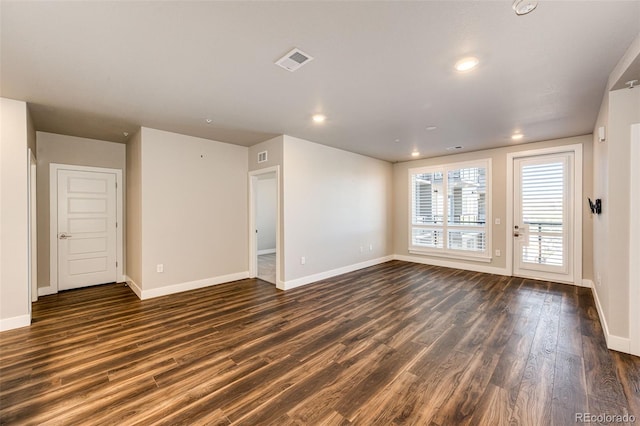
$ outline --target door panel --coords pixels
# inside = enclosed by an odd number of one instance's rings
[[[58,202],[58,285],[60,290],[75,288],[117,281],[116,255],[117,240],[116,215],[116,175],[112,173],[59,170],[57,176]]]
[[[514,159],[514,210],[513,215],[514,275],[540,279],[567,282],[573,282],[573,255],[572,250],[573,232],[573,184],[572,179],[573,153],[558,154]]]

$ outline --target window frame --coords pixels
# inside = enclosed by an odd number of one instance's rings
[[[492,178],[491,157],[477,160],[441,164],[410,168],[408,170],[408,253],[475,261],[488,263],[492,261],[492,227],[493,222],[492,211]],[[462,225],[449,225],[449,201],[448,172],[472,167],[486,168],[485,223],[484,228],[486,243],[483,252],[449,248],[449,230],[476,230],[480,228],[466,227]],[[415,197],[413,183],[413,176],[425,173],[443,173],[443,215],[442,225],[422,225],[413,223],[414,201]],[[414,229],[424,229],[441,230],[444,239],[442,248],[415,246],[413,242],[413,233]]]

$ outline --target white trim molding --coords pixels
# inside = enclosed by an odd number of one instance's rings
[[[283,282],[281,281],[277,283],[277,288],[283,290],[288,290],[310,284],[325,279],[331,278],[340,275],[383,263],[390,261],[394,259],[394,255],[390,255],[354,264],[319,273],[314,274]]]
[[[492,274],[508,276],[510,275],[506,268],[503,268],[474,263],[465,263],[447,260],[430,258],[428,257],[421,257],[401,255],[394,255],[392,259],[403,261],[428,265],[459,269]]]
[[[31,314],[26,314],[28,315],[24,315],[8,318],[0,319],[0,331],[6,331],[23,327],[30,326],[31,322]]]
[[[594,284],[592,280],[587,279],[583,279],[581,283],[576,285],[583,287],[590,288],[594,288]]]
[[[125,281],[128,286],[136,295],[139,299],[142,299],[142,290],[138,284],[132,279],[128,276],[125,276]]]
[[[249,278],[249,272],[247,271],[220,276],[197,280],[144,290],[139,285],[129,278],[126,281],[132,290],[141,300],[145,300],[149,299],[178,293],[226,283]]]
[[[50,285],[49,286],[43,287],[38,287],[38,296],[43,296],[52,295],[57,293],[57,288],[55,288]]]
[[[124,280],[124,213],[123,207],[124,199],[124,188],[122,174],[122,169],[106,168],[50,163],[49,174],[50,179],[49,184],[50,231],[50,286],[54,291],[48,294],[54,294],[58,292],[58,214],[57,203],[58,197],[57,174],[58,170],[66,170],[115,174],[117,187],[116,188],[116,214],[118,225],[116,232],[117,237],[116,248],[116,259],[117,263],[116,272],[116,279],[121,281]]]
[[[614,350],[625,353],[630,353],[631,341],[629,338],[614,335],[609,332],[609,328],[601,304],[596,288],[592,286],[592,291],[595,302],[598,315],[600,320],[607,345],[608,349]]]

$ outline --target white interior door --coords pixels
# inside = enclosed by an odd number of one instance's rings
[[[573,266],[574,258],[573,242],[574,234],[574,184],[573,180],[574,152],[561,153],[514,159],[514,169],[513,254],[513,265],[514,275],[537,279],[564,282],[574,282]]]
[[[58,227],[57,232],[58,254],[58,289],[63,290],[117,281],[117,243],[116,174],[96,172],[65,170],[57,170],[57,209]]]

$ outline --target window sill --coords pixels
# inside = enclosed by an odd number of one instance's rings
[[[414,248],[409,248],[408,250],[410,254],[414,254],[427,256],[438,257],[453,259],[478,262],[486,263],[490,263],[492,261],[492,257],[468,255],[456,253],[439,251],[423,250],[418,249]]]

